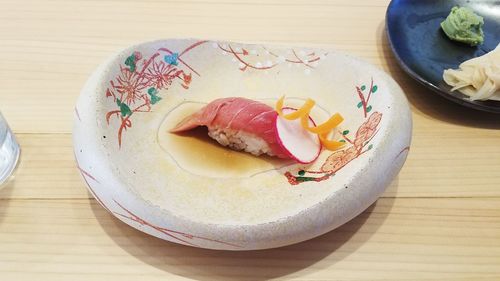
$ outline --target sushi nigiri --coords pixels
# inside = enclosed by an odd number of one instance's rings
[[[240,97],[216,99],[198,111],[183,120],[173,128],[169,132],[176,133],[190,130],[199,126],[206,126],[208,129],[208,135],[222,145],[237,150],[241,150],[258,156],[264,154],[285,159],[292,158],[280,144],[277,138],[275,121],[278,115],[276,111],[271,107],[260,102]]]
[[[302,108],[296,109],[283,107],[283,97],[277,103],[276,110],[261,102],[239,97],[231,97],[214,100],[195,113],[187,117],[169,131],[173,133],[178,133],[190,130],[200,126],[206,126],[208,130],[208,135],[222,145],[237,150],[245,151],[258,156],[264,154],[285,159],[293,159],[300,163],[310,163],[317,159],[324,144],[327,149],[340,147],[341,143],[326,140],[328,133],[343,120],[338,114],[334,115],[325,123],[317,126],[309,116],[309,112],[314,105],[314,101],[308,99]]]

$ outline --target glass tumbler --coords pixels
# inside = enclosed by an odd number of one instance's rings
[[[15,168],[19,159],[20,149],[19,145],[16,140],[14,135],[10,129],[4,117],[0,111],[0,187],[9,179]]]

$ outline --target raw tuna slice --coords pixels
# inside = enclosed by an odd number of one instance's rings
[[[260,102],[238,97],[229,97],[215,100],[193,114],[183,120],[173,128],[169,132],[177,133],[189,130],[199,126],[207,126],[209,136],[216,140],[222,145],[227,146],[236,150],[242,150],[257,155],[265,154],[282,158],[291,158],[291,155],[282,146],[277,139],[276,126],[277,113],[269,106]]]

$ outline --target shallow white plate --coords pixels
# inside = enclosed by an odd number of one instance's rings
[[[121,51],[97,69],[87,82],[76,105],[73,135],[74,149],[79,168],[92,194],[102,206],[122,221],[144,232],[172,242],[205,248],[235,250],[246,250],[278,247],[312,238],[334,229],[360,213],[377,199],[402,167],[409,149],[411,137],[411,116],[407,102],[400,88],[387,74],[360,60],[335,51],[307,48],[294,48],[207,41],[178,39],[144,43]],[[307,166],[265,157],[258,157],[220,147],[200,130],[184,135],[168,134],[168,130],[184,117],[215,98],[239,96],[262,101],[271,105],[284,93],[290,105],[300,105],[305,98],[313,98],[317,103],[313,117],[319,121],[338,111],[346,119],[334,138],[347,142],[344,149],[335,152],[323,151],[317,162]]]

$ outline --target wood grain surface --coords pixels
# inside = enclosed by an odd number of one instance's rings
[[[470,110],[451,103],[435,95],[407,77],[397,65],[385,39],[384,20],[388,0],[250,0],[126,1],[0,0],[0,109],[8,120],[22,147],[21,161],[15,176],[0,192],[0,280],[346,280],[500,280],[500,116]],[[123,224],[105,212],[88,193],[77,171],[72,153],[71,134],[73,107],[83,83],[98,64],[121,48],[144,41],[172,37],[192,37],[254,42],[282,43],[333,48],[361,57],[387,71],[401,85],[411,103],[414,125],[412,147],[404,168],[380,200],[357,218],[328,234],[299,244],[272,250],[245,252],[223,252],[198,249],[172,244],[146,235]]]

